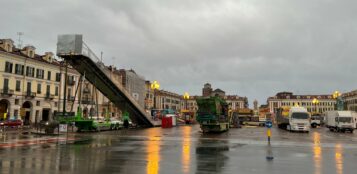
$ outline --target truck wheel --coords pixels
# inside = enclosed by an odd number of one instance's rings
[[[316,125],[318,124],[315,123],[311,124],[312,129],[313,128],[316,128],[318,126]]]

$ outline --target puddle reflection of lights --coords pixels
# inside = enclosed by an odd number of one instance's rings
[[[158,174],[159,172],[160,153],[161,137],[157,137],[153,135],[155,135],[155,130],[157,129],[151,129],[149,132],[149,139],[146,145],[146,150],[147,156],[146,161],[147,159],[147,167],[146,165],[147,170],[147,174]]]
[[[339,174],[343,174],[343,150],[341,144],[337,144],[335,147],[335,157],[336,169],[336,173]]]
[[[190,159],[191,155],[190,151],[191,141],[190,137],[191,131],[191,127],[189,126],[187,126],[183,128],[182,152],[182,165],[183,173],[189,173],[190,169]]]
[[[322,161],[321,154],[321,148],[320,137],[320,133],[316,132],[314,132],[313,137],[314,144],[313,148],[314,156],[315,172],[315,174],[319,174],[323,173],[321,171],[321,159]]]

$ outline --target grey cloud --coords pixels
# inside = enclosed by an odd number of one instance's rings
[[[280,91],[292,91],[296,93],[320,93],[327,94],[337,89],[343,91],[355,89],[357,85],[354,79],[357,52],[355,48],[357,37],[356,11],[357,1],[297,1],[275,0],[270,1],[248,0],[194,0],[143,0],[139,1],[125,0],[92,1],[88,0],[45,1],[35,0],[31,1],[21,0],[6,1],[0,0],[2,5],[0,9],[0,16],[7,16],[2,19],[0,37],[11,37],[15,40],[17,31],[25,31],[24,42],[34,44],[40,52],[55,51],[56,35],[64,33],[82,33],[89,46],[97,53],[104,52],[104,61],[108,64],[114,64],[118,67],[133,68],[140,74],[151,80],[159,80],[163,88],[181,94],[186,91],[192,94],[200,94],[203,84],[207,82],[230,93],[249,97],[250,101],[257,99],[262,103],[269,97]]]

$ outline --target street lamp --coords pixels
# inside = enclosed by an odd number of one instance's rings
[[[187,104],[187,100],[191,97],[190,96],[188,92],[185,92],[183,96],[183,97],[185,100],[185,110],[188,110]]]
[[[332,97],[336,100],[335,109],[338,110],[343,110],[343,102],[341,98],[341,93],[339,91],[335,91],[332,95]]]
[[[151,83],[151,88],[154,92],[154,99],[153,97],[154,101],[153,108],[156,109],[156,97],[155,93],[157,89],[158,90],[160,88],[160,84],[156,81],[153,81],[152,85]]]
[[[341,93],[339,91],[335,91],[332,96],[333,96],[334,99],[337,99],[340,95],[341,97]]]
[[[312,102],[315,106],[315,111],[317,114],[317,105],[319,102],[319,100],[315,98],[312,100]]]

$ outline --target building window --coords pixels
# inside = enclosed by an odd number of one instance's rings
[[[47,85],[46,90],[46,95],[49,96],[50,94],[50,85]]]
[[[5,78],[4,77],[3,91],[4,93],[8,92],[9,88],[9,79]]]
[[[41,87],[42,85],[41,84],[37,84],[37,93],[40,94],[41,94]]]
[[[17,118],[18,116],[18,110],[16,108],[14,111],[14,117]]]
[[[22,75],[24,74],[24,65],[16,64],[15,67],[15,74]]]
[[[71,88],[68,88],[68,94],[67,92],[68,99],[66,100],[69,100],[72,94],[71,95],[72,91]]]
[[[21,82],[22,81],[18,80],[16,82],[16,89],[15,89],[18,93],[21,89]]]
[[[36,101],[36,106],[40,106],[40,101]]]
[[[59,82],[61,81],[61,73],[56,73],[56,81]]]
[[[36,78],[43,79],[44,79],[44,70],[40,69],[37,69],[36,72]]]
[[[27,82],[27,92],[28,94],[31,93],[31,82]]]
[[[48,71],[47,78],[47,80],[51,80],[51,71]]]
[[[34,68],[32,67],[26,67],[26,76],[33,77],[34,77]]]
[[[56,102],[54,102],[54,106],[57,107],[58,105],[58,103]]]
[[[19,99],[15,99],[15,105],[19,105]]]
[[[35,120],[36,124],[39,120],[38,121],[39,117],[39,112],[41,111],[37,110],[36,109],[35,116]]]
[[[59,94],[59,87],[57,85],[55,88],[55,96],[58,96]]]
[[[5,72],[10,73],[12,73],[13,64],[9,62],[6,62],[5,65]]]

